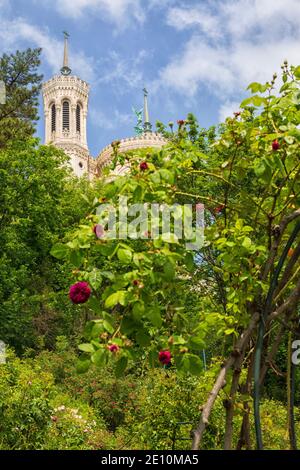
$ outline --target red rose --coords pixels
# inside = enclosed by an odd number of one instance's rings
[[[280,145],[277,139],[273,141],[272,146],[273,151],[277,151],[280,147]]]
[[[109,349],[110,352],[114,353],[118,351],[119,350],[119,346],[115,344],[111,344],[108,349]]]
[[[87,282],[77,282],[77,283],[71,286],[69,292],[69,296],[71,300],[74,304],[81,304],[86,302],[89,298],[91,294],[91,290]]]
[[[171,351],[165,350],[167,351],[160,351],[158,357],[159,361],[163,364],[166,365],[170,364],[172,356],[170,352]]]
[[[238,112],[234,112],[234,116],[237,117],[241,115],[241,113],[239,110]]]
[[[147,162],[144,162],[140,163],[140,170],[143,171],[147,170],[148,169],[148,165]]]
[[[177,123],[179,127],[181,127],[185,124],[185,120],[177,120]]]

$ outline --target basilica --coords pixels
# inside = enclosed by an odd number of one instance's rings
[[[63,65],[59,74],[44,83],[42,89],[45,120],[45,144],[52,144],[64,150],[69,157],[74,174],[79,177],[85,175],[90,179],[101,175],[102,170],[111,160],[113,152],[112,143],[103,148],[96,158],[90,155],[87,140],[87,127],[89,92],[90,88],[88,83],[73,74],[69,66],[68,47],[68,34],[64,32],[64,50]],[[142,148],[160,148],[167,143],[160,134],[153,132],[149,117],[147,97],[147,93],[144,89],[144,103],[142,131],[133,136],[119,140],[119,151],[123,153],[127,151]],[[123,167],[116,168],[116,172],[123,172]]]

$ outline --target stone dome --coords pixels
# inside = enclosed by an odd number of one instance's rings
[[[167,140],[159,133],[148,131],[142,134],[120,140],[118,152],[123,153],[133,150],[145,148],[161,148],[167,144]],[[113,152],[113,147],[111,143],[102,150],[97,158],[97,166],[98,174],[101,174],[102,170],[109,164],[112,158]],[[128,168],[128,165],[117,168],[114,173],[121,174],[125,172]]]

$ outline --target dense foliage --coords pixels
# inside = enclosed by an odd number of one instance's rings
[[[113,163],[94,183],[72,177],[65,154],[52,146],[42,146],[32,136],[36,118],[36,100],[41,78],[37,73],[39,51],[29,51],[1,58],[0,77],[8,86],[8,102],[0,111],[0,242],[0,338],[10,347],[6,364],[0,364],[0,449],[190,448],[253,448],[255,439],[258,448],[295,448],[299,424],[299,393],[293,392],[299,383],[299,372],[291,362],[292,343],[299,333],[299,216],[300,69],[283,64],[281,85],[275,78],[268,84],[253,83],[248,87],[251,93],[234,115],[218,128],[202,129],[193,115],[178,121],[178,129],[158,123],[158,129],[169,141],[161,150],[144,149],[121,155],[115,142]],[[126,207],[121,207],[114,227],[124,235],[116,239],[106,238],[107,221],[99,217],[99,207],[106,205],[106,216],[120,204],[120,197],[126,197],[128,207],[140,203],[150,212],[150,203],[173,207],[174,216],[169,230],[159,237],[150,236],[161,223],[140,226],[141,236],[137,239],[124,234]],[[197,214],[204,208],[205,232],[204,245],[193,250],[171,232],[185,203],[184,214],[192,219],[195,230]],[[111,169],[125,163],[130,169],[124,175],[112,179],[108,176]],[[176,438],[183,433],[189,439],[191,429],[193,439],[181,441]],[[5,119],[10,119],[9,135],[2,130],[8,127]],[[19,113],[12,111],[18,105]]]

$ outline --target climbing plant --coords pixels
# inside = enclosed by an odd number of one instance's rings
[[[131,171],[113,180],[104,175],[94,205],[94,210],[82,225],[52,249],[53,256],[70,261],[74,266],[74,282],[69,291],[70,302],[81,304],[87,319],[84,340],[79,346],[81,353],[77,370],[84,372],[93,363],[100,366],[108,362],[114,363],[116,375],[121,375],[127,367],[135,367],[148,361],[151,366],[174,367],[181,373],[200,374],[203,366],[200,351],[217,338],[216,349],[221,343],[225,357],[193,434],[193,450],[199,447],[217,396],[226,384],[224,449],[231,449],[233,445],[233,424],[236,411],[237,400],[241,400],[243,419],[237,448],[251,448],[249,425],[249,405],[253,394],[257,444],[258,449],[264,447],[260,421],[260,401],[261,387],[268,369],[275,361],[277,351],[287,331],[294,337],[298,330],[298,304],[300,295],[299,264],[300,246],[299,242],[300,102],[300,67],[289,67],[286,62],[282,67],[282,84],[275,77],[266,84],[253,83],[248,86],[251,96],[242,102],[239,110],[218,129],[202,130],[192,115],[186,120],[179,120],[177,132],[171,122],[170,132],[159,122],[160,129],[170,141],[162,150],[134,151],[120,158],[129,160]],[[143,238],[106,239],[105,228],[96,213],[100,204],[118,205],[120,196],[127,196],[128,206],[137,203],[194,204],[194,215],[202,203],[205,207],[205,243],[199,250],[187,250],[185,241],[171,236],[152,239],[147,232]],[[195,297],[194,308],[190,308],[189,297]],[[291,424],[291,443],[295,446]],[[116,221],[117,227],[122,229],[122,222]]]

